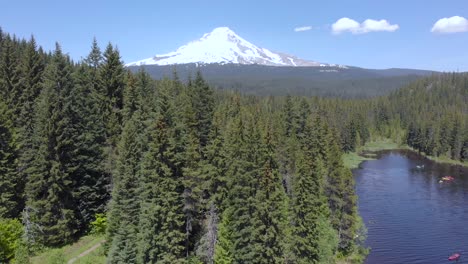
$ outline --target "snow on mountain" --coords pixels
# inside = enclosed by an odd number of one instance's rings
[[[276,53],[264,48],[258,47],[244,39],[227,27],[220,27],[215,29],[210,33],[208,33],[198,40],[189,43],[177,49],[176,51],[127,64],[126,66],[159,65],[167,65],[193,63],[207,64],[214,63],[225,64],[229,63],[242,64],[256,64],[272,66],[328,66],[330,65],[317,62],[304,60],[284,53]]]

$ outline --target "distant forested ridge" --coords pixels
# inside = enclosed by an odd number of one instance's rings
[[[384,97],[368,99],[346,99],[296,96],[260,97],[212,88],[198,70],[187,80],[182,80],[175,70],[169,78],[154,80],[144,70],[133,73],[124,67],[117,49],[110,43],[102,52],[94,39],[89,54],[81,61],[73,62],[57,43],[54,52],[46,52],[36,45],[34,38],[25,41],[0,31],[0,221],[0,228],[6,220],[20,219],[21,225],[19,240],[7,247],[0,243],[0,262],[8,262],[16,256],[32,255],[40,248],[61,246],[73,242],[90,231],[90,223],[103,214],[107,217],[106,250],[108,263],[333,263],[337,256],[348,256],[360,250],[364,233],[357,211],[352,172],[342,164],[342,153],[354,150],[374,137],[383,136],[406,142],[415,148],[433,155],[441,155],[460,160],[468,160],[467,109],[468,74],[434,75]]]
[[[340,99],[315,98],[316,103],[310,103],[322,109],[323,115],[327,117],[329,123],[338,129],[341,139],[341,146],[344,151],[354,151],[371,137],[379,136],[389,138],[398,143],[405,144],[430,156],[447,158],[459,161],[468,161],[468,73],[446,73],[431,76],[414,82],[386,96],[369,99],[344,100]]]
[[[133,66],[128,67],[131,71],[136,72],[143,69],[155,79],[171,76],[175,67],[181,79],[186,79],[199,69],[208,83],[215,88],[223,90],[233,90],[246,94],[264,96],[284,96],[288,95],[351,98],[367,98],[385,95],[413,81],[436,72],[431,71],[407,69],[392,69],[378,70],[353,67],[337,67],[333,66],[315,67],[284,67],[257,65],[227,64],[190,64],[185,64],[162,66],[155,65]]]

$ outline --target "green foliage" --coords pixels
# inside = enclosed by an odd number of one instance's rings
[[[24,241],[20,241],[15,251],[14,259],[13,259],[12,263],[17,264],[30,264],[30,260],[31,250],[28,246]]]
[[[337,246],[339,243],[339,238],[336,230],[332,226],[326,216],[321,215],[317,221],[317,229],[320,231],[318,243],[317,245],[319,249],[319,258],[318,263],[324,263],[334,264],[335,253],[337,252]]]
[[[18,220],[14,219],[6,219],[0,218],[0,262],[7,262],[11,260],[15,256],[15,252],[20,244],[21,237],[23,233],[23,228],[21,224]]]
[[[99,76],[102,87],[101,91],[103,93],[104,104],[103,108],[104,114],[104,119],[106,122],[106,127],[107,137],[111,146],[116,146],[122,127],[122,113],[121,111],[123,107],[123,95],[125,84],[123,63],[122,63],[118,49],[113,47],[109,42],[103,54],[103,60],[101,64],[99,64]],[[93,61],[99,62],[96,48],[93,49],[91,56]]]
[[[107,227],[107,218],[105,214],[96,214],[95,216],[95,220],[90,223],[91,227],[91,234],[100,235],[101,235],[105,234]]]
[[[73,197],[74,180],[72,170],[73,160],[70,156],[74,141],[70,127],[72,117],[68,111],[69,103],[67,99],[73,87],[73,82],[71,76],[71,66],[67,57],[63,55],[59,46],[57,45],[52,61],[46,69],[44,88],[38,108],[37,123],[34,140],[35,144],[32,160],[27,169],[28,176],[27,191],[29,216],[29,220],[35,228],[34,234],[27,234],[28,238],[33,237],[31,242],[38,242],[47,246],[56,246],[71,242],[79,231],[79,219],[76,213],[77,202]]]
[[[61,249],[53,249],[49,254],[47,261],[47,263],[54,264],[61,264],[66,263],[66,261],[63,250]]]
[[[232,234],[229,230],[230,222],[229,218],[229,214],[226,213],[223,217],[218,227],[218,237],[214,253],[214,264],[230,264],[234,262],[232,250],[232,244],[231,240]]]
[[[255,196],[256,201],[256,205],[254,217],[254,231],[252,235],[255,239],[252,250],[255,257],[256,263],[284,263],[285,238],[287,221],[287,206],[288,200],[281,182],[281,178],[278,171],[278,167],[275,155],[275,147],[272,141],[272,132],[269,125],[263,139],[261,157],[259,163],[263,165],[260,171],[258,189]]]
[[[17,148],[16,135],[13,124],[11,121],[10,112],[8,109],[6,104],[0,99],[0,218],[7,217],[11,218],[19,216],[22,205],[22,199],[21,195],[22,191],[22,182],[19,178],[16,172],[17,158]]]
[[[70,119],[68,140],[71,140],[69,157],[71,165],[69,171],[76,185],[73,192],[75,197],[79,200],[78,207],[80,218],[80,229],[84,229],[97,213],[103,213],[105,210],[105,205],[109,199],[109,194],[110,174],[105,168],[105,162],[106,158],[105,153],[106,142],[105,133],[105,126],[103,120],[103,116],[100,110],[100,101],[99,92],[93,83],[94,68],[86,65],[81,65],[73,74],[74,88],[64,101],[68,103],[66,113]]]
[[[192,93],[192,105],[194,117],[196,131],[200,146],[204,147],[208,144],[209,136],[211,128],[213,116],[214,104],[213,91],[208,85],[203,78],[200,71],[197,71],[196,77],[193,86],[190,90]]]
[[[178,166],[180,160],[175,151],[180,145],[175,136],[174,109],[172,98],[171,87],[162,84],[158,100],[158,112],[156,118],[149,127],[149,136],[150,142],[142,163],[141,200],[141,212],[139,218],[139,227],[141,231],[138,235],[138,243],[139,247],[138,258],[138,263],[159,263],[178,262],[182,261],[184,254],[184,241],[186,241],[185,218],[183,208],[184,202],[182,194],[184,190],[182,179],[182,168]]]
[[[63,258],[63,264],[75,258],[75,263],[90,263],[90,261],[95,261],[91,263],[106,263],[105,252],[101,244],[105,240],[103,236],[88,235],[82,237],[74,243],[61,247],[44,247],[39,250],[35,250],[31,252],[24,251],[24,256],[23,258],[25,261],[28,256],[29,262],[18,262],[20,263],[47,264],[54,258],[59,260]],[[86,257],[81,257],[79,256],[85,252]],[[95,249],[87,253],[87,251],[93,248]],[[18,260],[15,255],[15,261],[19,261]],[[25,255],[30,254],[31,256]]]
[[[136,258],[136,240],[138,220],[138,215],[140,208],[140,199],[138,194],[139,178],[140,176],[139,163],[142,157],[143,149],[143,142],[141,136],[136,135],[141,128],[142,124],[138,116],[136,116],[125,124],[118,149],[120,154],[117,163],[117,169],[114,180],[114,186],[112,194],[111,206],[108,218],[109,222],[107,233],[110,246],[109,257],[110,262],[134,263]]]

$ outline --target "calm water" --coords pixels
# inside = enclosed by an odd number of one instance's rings
[[[405,151],[387,151],[380,153],[378,160],[367,161],[361,164],[361,168],[354,171],[357,193],[359,197],[359,211],[368,229],[367,246],[371,247],[371,252],[366,262],[370,264],[398,263],[449,263],[447,257],[456,252],[461,253],[460,263],[468,263],[468,169],[457,166],[452,166],[436,164],[413,152]],[[448,183],[439,183],[440,178],[449,174],[455,178],[454,182]],[[416,165],[424,165],[424,169],[417,170]]]

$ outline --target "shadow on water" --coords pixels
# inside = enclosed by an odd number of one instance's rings
[[[410,150],[392,150],[377,152],[376,160],[364,161],[359,168],[353,171],[356,181],[356,189],[359,199],[359,211],[368,229],[367,245],[373,249],[365,262],[378,264],[393,263],[450,263],[447,259],[450,255],[456,252],[461,253],[460,263],[468,263],[468,168],[462,166],[436,163]],[[451,176],[455,179],[451,182],[438,183],[443,176]]]

